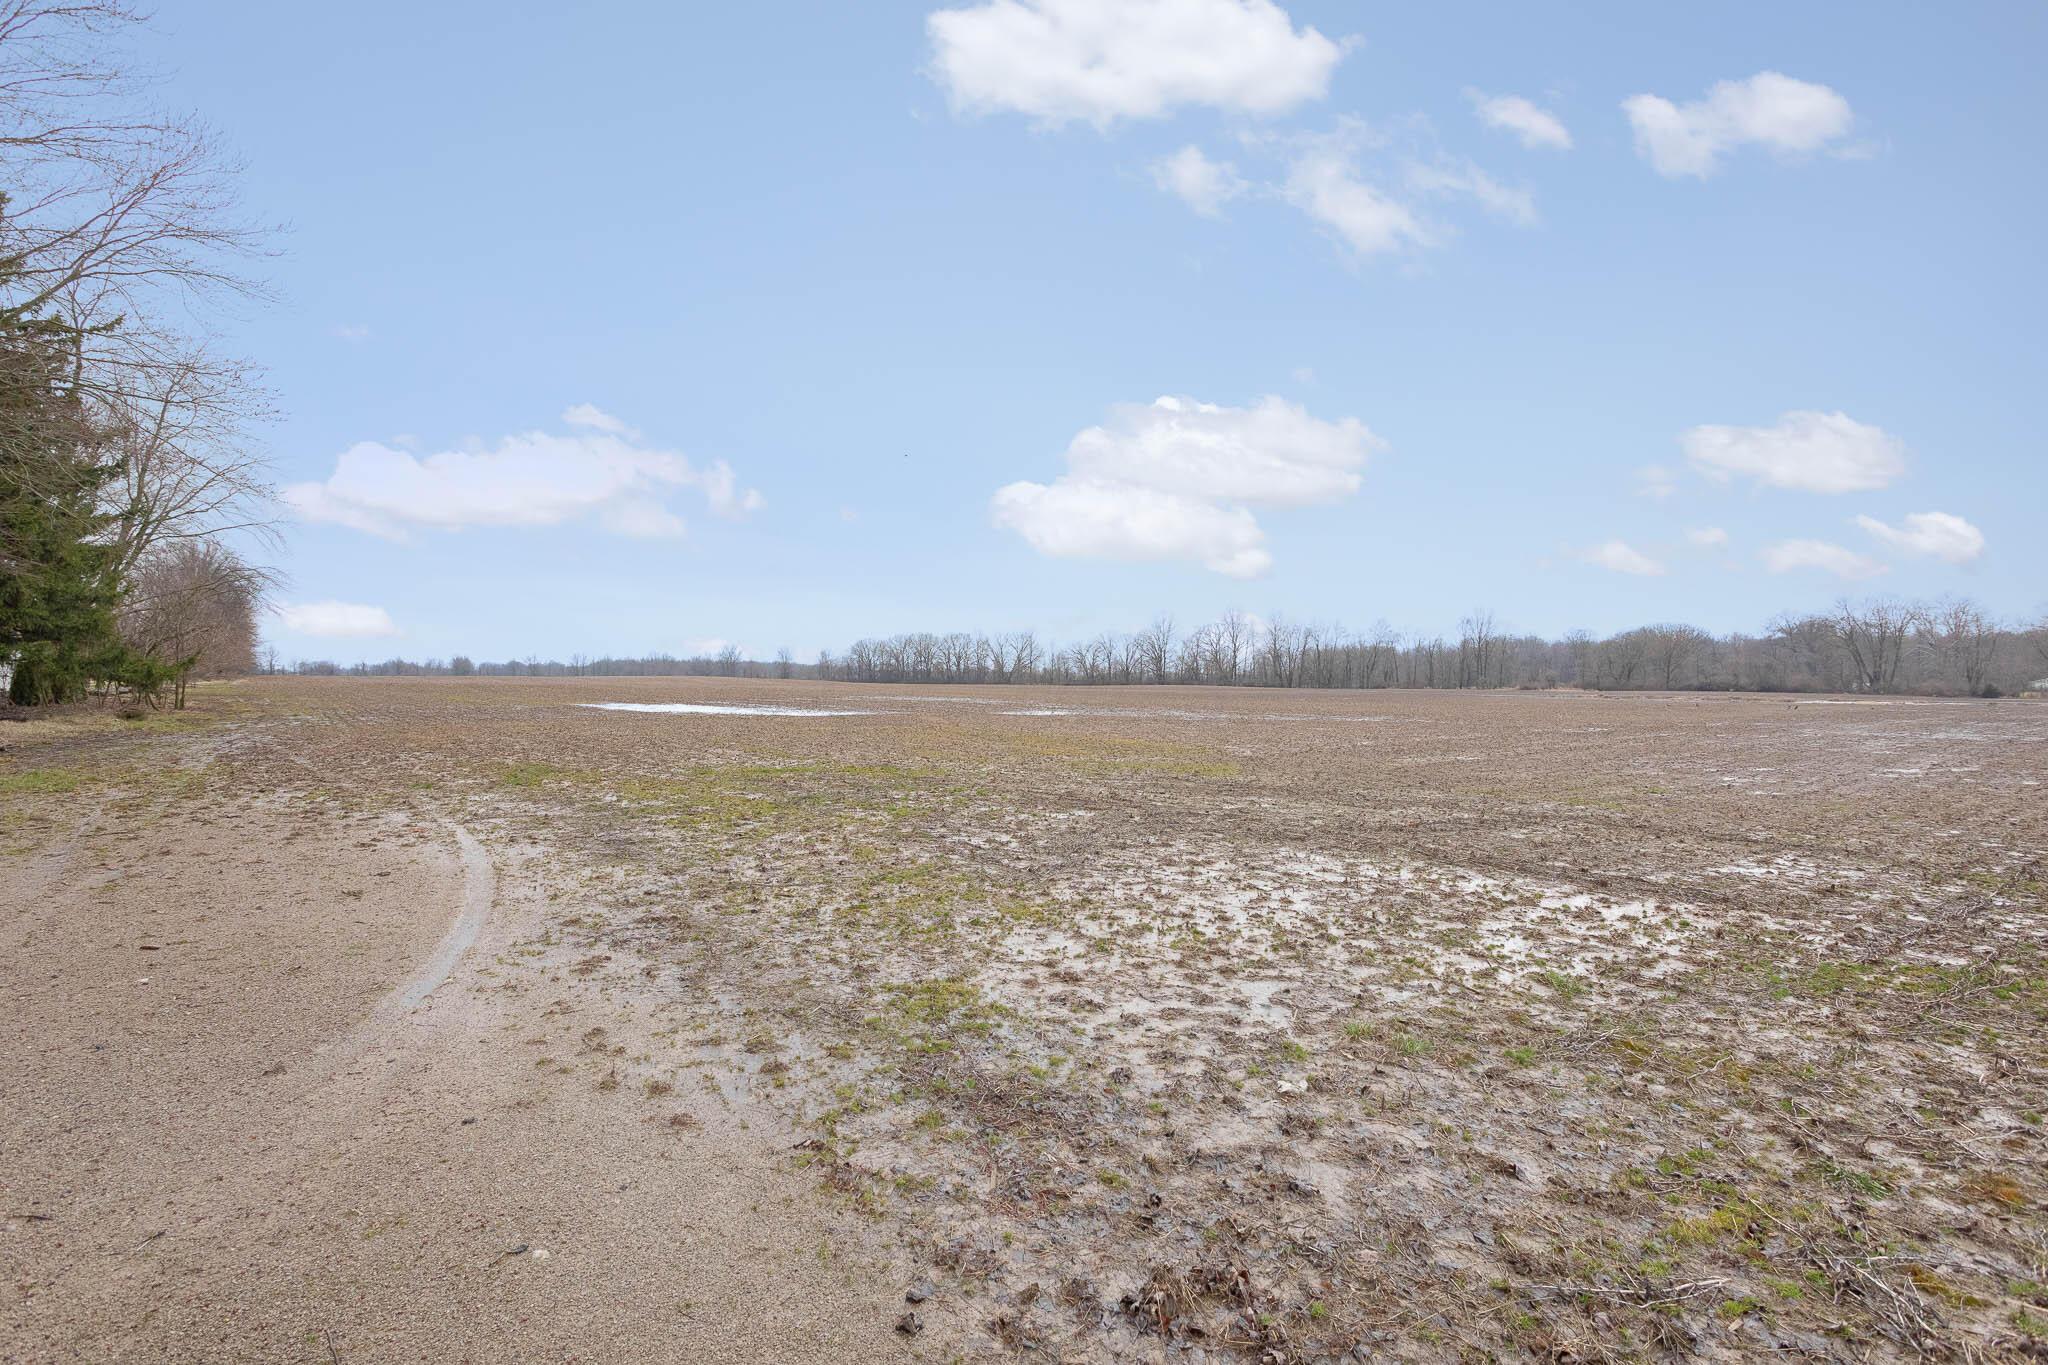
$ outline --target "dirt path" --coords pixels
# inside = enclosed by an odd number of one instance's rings
[[[0,1361],[724,1360],[747,1362],[908,1358],[913,1345],[892,1332],[908,1273],[885,1238],[824,1206],[813,1181],[782,1169],[775,1143],[705,1098],[600,1091],[527,1045],[542,1017],[602,1009],[526,947],[539,908],[471,833],[370,816],[336,829],[332,818],[276,802],[179,822],[81,821],[69,855],[0,862],[0,903],[23,907],[0,927],[0,1002]]]

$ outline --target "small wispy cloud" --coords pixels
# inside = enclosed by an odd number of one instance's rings
[[[1895,527],[1866,515],[1856,517],[1856,523],[1874,537],[1908,553],[1935,557],[1950,563],[1961,564],[1976,558],[1984,549],[1985,537],[1979,529],[1963,518],[1947,513],[1931,511],[1906,515],[1900,526]]]
[[[1668,467],[1654,464],[1641,467],[1635,471],[1636,491],[1638,495],[1660,500],[1670,497],[1677,489],[1677,474]]]
[[[380,606],[328,600],[301,604],[280,604],[275,610],[284,628],[293,634],[330,638],[370,638],[394,636],[400,632],[386,609]]]
[[[1163,190],[1174,194],[1201,216],[1219,217],[1223,204],[1245,193],[1250,187],[1231,162],[1211,160],[1197,145],[1189,144],[1154,163],[1152,170],[1155,183]]]
[[[1616,539],[1579,551],[1577,557],[1586,563],[1614,572],[1638,576],[1661,576],[1666,572],[1663,564],[1621,540]]]
[[[1832,543],[1808,539],[1793,539],[1767,546],[1760,555],[1768,571],[1779,574],[1804,570],[1818,570],[1849,581],[1858,581],[1877,577],[1887,572],[1887,567],[1881,562]]]
[[[1512,133],[1527,147],[1567,150],[1573,146],[1573,140],[1567,128],[1557,116],[1523,97],[1515,95],[1491,96],[1475,89],[1467,89],[1465,93],[1481,122],[1490,127]]]

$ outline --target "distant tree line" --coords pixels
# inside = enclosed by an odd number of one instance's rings
[[[1264,622],[1238,612],[1184,631],[1165,615],[1136,633],[1102,633],[1083,642],[1048,648],[1030,631],[1002,635],[918,633],[858,641],[840,656],[822,655],[812,672],[818,678],[898,683],[1194,684],[1321,688],[1541,688],[1867,692],[1994,697],[2023,691],[2048,673],[2048,614],[2030,624],[2002,624],[1966,599],[1947,599],[1931,604],[1876,597],[1858,604],[1844,599],[1824,613],[1780,616],[1761,633],[1720,636],[1680,622],[1646,625],[1601,639],[1581,630],[1556,640],[1504,630],[1490,611],[1475,611],[1460,622],[1456,635],[1403,635],[1383,622],[1363,632],[1272,617]]]
[[[1033,632],[910,634],[858,641],[839,656],[824,652],[813,664],[795,664],[785,649],[772,661],[749,660],[731,645],[712,655],[475,662],[465,657],[343,665],[303,660],[283,669],[269,653],[267,670],[312,675],[565,676],[709,676],[812,679],[893,684],[1196,684],[1296,688],[1537,688],[1562,686],[1604,690],[1717,690],[1898,693],[1992,697],[2025,691],[2048,675],[2048,614],[2030,624],[2001,624],[1966,599],[1925,604],[1878,597],[1812,614],[1781,616],[1760,634],[1713,635],[1690,625],[1658,623],[1599,638],[1580,630],[1557,640],[1509,632],[1483,609],[1463,618],[1455,635],[1404,635],[1382,623],[1364,632],[1230,612],[1217,621],[1184,631],[1164,615],[1136,633],[1102,633],[1084,642],[1048,647]]]
[[[679,657],[665,653],[632,658],[574,655],[567,661],[529,658],[480,662],[463,655],[414,661],[399,658],[345,665],[326,660],[299,660],[283,664],[272,647],[263,649],[261,672],[310,676],[419,676],[474,677],[678,676],[775,677],[815,676],[815,670],[790,663],[786,650],[776,663],[745,660],[737,648],[729,646],[714,654]]]
[[[233,221],[229,170],[202,127],[137,105],[138,85],[105,55],[136,16],[122,0],[0,0],[0,677],[13,704],[40,705],[111,693],[181,703],[187,678],[248,672],[255,665],[255,613],[266,579],[229,542],[266,531],[270,494],[264,462],[245,437],[263,404],[245,365],[214,353],[189,331],[212,297],[258,292],[234,267],[260,248],[259,235]]]

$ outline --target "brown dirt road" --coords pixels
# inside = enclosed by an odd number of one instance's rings
[[[0,1358],[9,1361],[679,1360],[827,1361],[908,1359],[909,1344],[892,1331],[905,1283],[897,1252],[868,1226],[835,1214],[720,1108],[680,1095],[653,1117],[643,1097],[592,1093],[521,1047],[538,1014],[577,1010],[574,987],[528,990],[507,955],[538,907],[466,837],[381,815],[347,822],[273,801],[140,821],[81,796],[75,826],[45,839],[40,857],[0,861],[0,1281]]]

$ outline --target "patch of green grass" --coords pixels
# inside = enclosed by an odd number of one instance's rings
[[[913,1051],[942,1051],[953,1047],[951,1035],[959,1033],[983,1038],[995,1031],[1008,1009],[986,999],[974,984],[954,978],[939,978],[913,983],[892,983],[882,987],[890,1014],[880,1021],[887,1031],[897,1031]]]
[[[0,772],[0,795],[54,795],[74,792],[84,784],[84,778],[77,772],[65,769],[29,769],[20,771]]]
[[[1844,1165],[1831,1159],[1823,1158],[1819,1165],[1820,1172],[1827,1181],[1841,1188],[1872,1198],[1881,1198],[1892,1192],[1890,1183],[1876,1175]]]
[[[1771,1214],[1764,1206],[1724,1182],[1702,1181],[1698,1188],[1704,1193],[1720,1199],[1719,1205],[1707,1213],[1677,1218],[1665,1227],[1662,1236],[1674,1247],[1706,1247],[1729,1241],[1752,1251],[1757,1244],[1759,1222]],[[1789,1216],[1797,1216],[1799,1211],[1793,1209]],[[1777,1216],[1788,1216],[1782,1209]]]
[[[1697,1175],[1712,1154],[1708,1148],[1694,1148],[1675,1155],[1668,1154],[1658,1158],[1655,1164],[1659,1174],[1669,1177],[1692,1177]]]
[[[561,776],[565,771],[554,765],[536,762],[524,762],[506,765],[499,770],[496,778],[498,785],[516,789],[536,789]]]
[[[1062,922],[1067,918],[1066,910],[1059,902],[1048,899],[1035,899],[1019,897],[1005,897],[995,901],[993,908],[1004,921],[1027,924],[1044,925]]]

